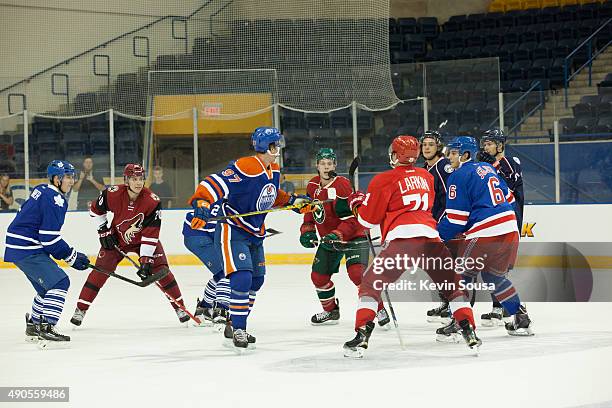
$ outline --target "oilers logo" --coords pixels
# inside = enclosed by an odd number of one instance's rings
[[[272,183],[268,183],[263,187],[259,196],[256,203],[256,207],[258,211],[265,210],[271,208],[276,199],[277,193],[276,187]]]

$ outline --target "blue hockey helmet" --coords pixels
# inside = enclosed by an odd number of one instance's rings
[[[470,136],[458,136],[460,137],[455,137],[452,141],[448,143],[447,148],[450,150],[458,150],[460,155],[462,155],[466,152],[470,152],[470,158],[475,161],[476,161],[477,152],[479,151],[479,147],[476,139]]]
[[[284,137],[277,128],[271,127],[257,127],[251,137],[251,141],[254,151],[260,153],[266,153],[269,151],[269,147],[272,143],[279,148],[284,148]]]
[[[503,143],[505,144],[507,139],[506,136],[502,130],[498,128],[491,128],[493,129],[486,130],[483,134],[481,138],[481,141],[485,141],[489,140],[494,141],[498,143]]]
[[[75,174],[75,168],[70,162],[61,160],[54,160],[49,163],[47,170],[47,175],[50,181],[52,181],[54,176],[59,176],[60,183],[65,175],[69,175],[74,176]]]

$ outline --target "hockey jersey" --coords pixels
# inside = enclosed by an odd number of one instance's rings
[[[68,207],[67,198],[53,185],[42,184],[35,187],[30,196],[23,205],[9,226],[6,233],[6,245],[4,260],[10,262],[15,262],[37,253],[47,253],[58,259],[64,259],[72,253],[73,248],[64,241],[60,232],[65,220],[65,215]]]
[[[358,219],[361,224],[368,228],[372,228],[376,225],[380,225],[383,242],[399,238],[406,238],[421,237],[436,238],[440,235],[436,229],[436,222],[433,218],[431,212],[435,194],[433,177],[426,169],[403,166],[399,166],[393,169],[377,175],[370,182],[365,200],[359,208]]]
[[[304,215],[304,220],[301,229],[301,233],[316,229],[320,237],[322,237],[335,230],[339,231],[342,235],[341,239],[348,241],[360,237],[365,237],[365,232],[363,228],[352,213],[348,205],[347,198],[352,192],[352,187],[349,180],[343,176],[338,176],[325,187],[320,187],[320,176],[316,176],[309,181],[307,188],[307,194],[311,199],[316,200],[323,201],[323,203],[317,204],[313,212],[309,212]],[[324,202],[333,198],[334,201]]]
[[[516,217],[512,205],[514,198],[503,179],[499,177],[492,165],[482,162],[473,162],[469,161],[453,172],[448,180],[448,191],[446,203],[446,215],[438,225],[439,236],[445,241],[454,238],[457,234],[465,233],[467,239],[496,236],[517,231]]]
[[[195,229],[191,228],[191,222],[194,215],[194,211],[190,211],[186,213],[185,219],[183,225],[182,233],[184,237],[195,236],[209,235],[213,239],[215,230],[218,221],[211,221],[206,223],[203,227]],[[221,206],[221,202],[212,205],[210,209],[211,215],[213,218],[219,215],[220,208]]]
[[[522,222],[524,206],[523,177],[519,159],[515,157],[507,158],[509,157],[504,157],[493,164],[500,175],[502,176],[508,187],[512,192],[515,199],[515,210],[517,218],[517,223],[520,229],[522,226]]]
[[[440,157],[436,162],[436,163],[431,166],[425,163],[424,168],[430,172],[434,177],[434,181],[435,197],[432,208],[432,215],[436,221],[440,221],[444,213],[446,207],[447,179],[453,171],[453,169],[448,159],[444,157]]]
[[[130,199],[126,185],[118,185],[109,187],[101,192],[97,200],[91,202],[90,214],[97,228],[107,223],[107,213],[112,211],[113,217],[110,228],[119,238],[119,245],[122,249],[136,247],[140,247],[139,255],[152,257],[158,242],[161,224],[161,199],[149,189],[144,187],[134,201]]]
[[[189,204],[198,199],[203,199],[211,203],[224,199],[218,216],[234,215],[248,212],[265,210],[277,206],[285,205],[290,199],[289,194],[279,189],[280,169],[278,164],[274,163],[266,167],[256,155],[238,159],[235,163],[231,163],[225,170],[208,176],[199,184],[194,194],[189,200]],[[223,221],[235,228],[239,228],[256,237],[263,238],[265,234],[265,220],[266,214],[259,214],[246,217],[240,217]]]

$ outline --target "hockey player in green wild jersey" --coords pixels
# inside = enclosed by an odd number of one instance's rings
[[[340,318],[339,303],[335,296],[335,287],[331,277],[339,271],[342,258],[346,258],[346,267],[349,277],[356,287],[360,285],[363,274],[368,265],[369,249],[364,228],[359,224],[349,208],[347,199],[352,190],[350,180],[336,174],[337,157],[332,148],[321,148],[316,157],[316,166],[318,175],[311,179],[307,186],[307,194],[311,199],[320,201],[312,212],[306,213],[300,231],[300,244],[308,249],[318,246],[312,265],[311,278],[324,311],[311,316],[312,325],[337,324]],[[381,302],[377,316],[380,325],[388,328],[390,320]]]

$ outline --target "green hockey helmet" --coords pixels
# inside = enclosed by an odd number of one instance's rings
[[[320,160],[325,159],[329,159],[331,160],[335,163],[333,164],[337,163],[337,158],[336,154],[332,148],[320,148],[316,156],[316,161],[318,164]]]

